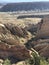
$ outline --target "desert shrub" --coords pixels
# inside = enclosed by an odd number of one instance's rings
[[[34,58],[34,63],[35,61],[34,65],[40,65],[40,56],[38,54],[34,53],[32,53],[32,54]]]
[[[32,54],[32,58],[31,58],[27,60],[26,61],[26,65],[40,65],[40,58],[39,54],[35,53],[37,52],[32,52],[31,56]]]
[[[40,57],[40,65],[49,65],[49,61],[47,61],[44,57]]]
[[[35,63],[33,58],[25,60],[25,64],[28,65],[34,65],[34,63]]]
[[[11,64],[10,60],[6,59],[3,64],[4,65],[11,65]]]

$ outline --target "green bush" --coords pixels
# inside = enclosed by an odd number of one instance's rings
[[[6,59],[3,64],[4,65],[11,65],[11,64],[10,60]]]
[[[32,53],[32,58],[31,58],[27,60],[26,61],[26,65],[40,65],[40,56],[35,52]]]
[[[48,62],[45,58],[41,57],[40,61],[40,65],[49,65],[49,60]]]

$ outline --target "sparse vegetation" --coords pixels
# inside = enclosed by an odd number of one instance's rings
[[[6,59],[3,64],[4,65],[11,65],[11,64],[10,60]]]

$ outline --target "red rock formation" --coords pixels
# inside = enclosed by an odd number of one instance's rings
[[[19,46],[9,46],[5,44],[0,44],[0,57],[4,59],[8,58],[9,57],[13,57],[20,60],[24,60],[25,59],[30,58],[30,54],[27,48],[26,50],[26,47],[22,46],[17,45]]]
[[[39,38],[37,39],[42,38],[49,38],[49,17],[44,17],[46,18],[43,18],[42,22],[43,20],[43,22],[40,28],[40,29],[37,30],[36,38]]]
[[[49,56],[49,44],[45,43],[47,44],[41,44],[34,46],[34,48],[40,55],[41,56],[48,58]]]

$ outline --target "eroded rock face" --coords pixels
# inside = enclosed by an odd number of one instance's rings
[[[34,48],[34,46],[41,44],[46,44],[44,43],[49,44],[49,39],[38,39],[40,40],[33,41],[30,43],[27,44]]]
[[[26,37],[24,36],[28,35],[26,30],[17,26],[14,26],[16,25],[9,23],[11,24],[5,24],[5,26],[9,31],[10,29],[10,32],[14,35],[18,35],[20,37]]]
[[[32,48],[33,48],[38,52],[40,56],[47,58],[49,58],[49,39],[42,39],[44,40],[40,40],[34,41],[30,44]]]
[[[10,33],[6,28],[4,24],[0,24],[0,34],[3,33],[3,34]]]
[[[22,37],[23,38],[24,36],[24,39],[26,35],[28,35],[27,31],[25,29],[18,27],[13,24],[8,23],[10,24],[0,24],[0,58],[4,59],[9,58],[13,58],[17,60],[24,60],[31,57],[30,55],[30,51],[23,45],[22,45],[17,37],[20,37],[18,38]]]
[[[11,57],[15,58],[19,60],[23,60],[29,58],[30,58],[30,54],[28,49],[25,48],[27,47],[21,46],[17,45],[19,46],[9,46],[5,44],[0,44],[0,58],[6,59],[7,58]]]
[[[40,56],[47,58],[49,58],[49,39],[39,39],[41,40],[33,41],[32,42],[27,44],[28,47],[26,47],[30,49],[33,48],[38,52]]]
[[[37,39],[42,38],[49,38],[49,17],[44,17],[46,18],[42,18],[44,19],[40,21],[44,21],[43,22],[41,26],[40,29],[37,30],[36,38],[39,38]]]
[[[4,39],[2,40],[3,42],[8,44],[11,45],[20,45],[20,41],[19,43],[16,39],[8,38],[10,39]]]
[[[34,46],[34,48],[37,52],[38,50],[38,52],[40,55],[41,56],[48,58],[49,58],[49,44],[45,43],[46,44],[41,44]]]
[[[29,40],[28,35],[29,37],[29,34],[27,30],[17,26],[15,24],[9,23],[5,23],[7,24],[0,24],[0,41],[1,41],[10,45],[20,45],[18,44],[22,45],[19,43],[23,42],[21,43],[25,43],[25,41],[26,40],[27,42]],[[26,39],[24,40],[20,41],[22,37],[23,38]],[[25,44],[23,44],[23,45],[24,45]]]
[[[32,42],[31,45],[37,52],[38,50],[38,53],[42,56],[46,57],[47,59],[49,56],[49,17],[46,17],[42,19],[41,22],[43,23],[40,23],[38,28],[37,31],[35,38],[35,41]]]

